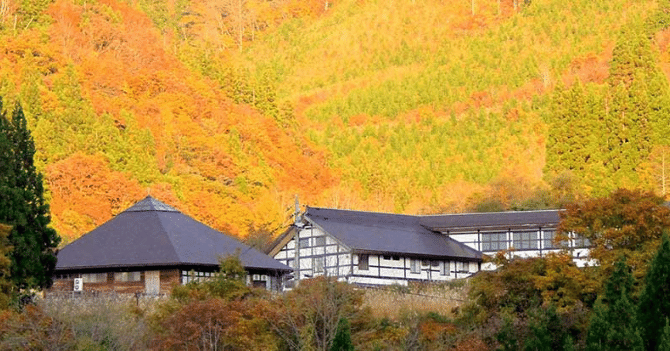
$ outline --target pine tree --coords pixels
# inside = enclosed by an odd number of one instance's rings
[[[642,342],[635,316],[635,307],[632,301],[631,293],[634,283],[630,270],[623,257],[615,263],[614,271],[606,283],[604,293],[594,309],[587,337],[587,350],[593,351],[598,350],[642,350]]]
[[[0,222],[10,224],[13,228],[9,236],[10,243],[13,247],[11,258],[11,281],[19,289],[47,287],[51,285],[51,276],[56,263],[55,251],[60,239],[54,230],[48,227],[50,221],[49,208],[44,199],[44,192],[41,174],[36,171],[33,162],[35,151],[34,143],[27,128],[26,120],[21,107],[18,103],[8,120],[6,111],[0,114]]]
[[[666,297],[670,296],[670,241],[666,232],[662,237],[662,242],[651,264],[646,276],[644,289],[640,297],[638,312],[638,318],[641,328],[642,336],[645,341],[646,350],[655,350],[660,341],[666,319],[670,317],[670,300]]]

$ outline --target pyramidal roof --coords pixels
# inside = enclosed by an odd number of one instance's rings
[[[291,268],[225,234],[218,231],[180,212],[174,208],[150,196],[148,196],[105,223],[66,246],[58,253],[56,271],[109,268],[188,266],[218,266],[219,258],[231,255],[238,254],[243,265],[247,268],[280,271],[291,271]]]

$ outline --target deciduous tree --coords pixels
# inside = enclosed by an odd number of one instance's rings
[[[595,260],[600,266],[604,277],[610,277],[617,260],[623,255],[631,267],[633,276],[638,282],[645,273],[649,262],[658,248],[663,231],[670,227],[670,209],[664,205],[664,200],[653,193],[639,190],[618,189],[606,197],[590,199],[567,206],[566,211],[561,214],[561,220],[559,226],[559,240],[566,240],[569,233],[573,233],[589,240],[592,246],[590,250],[589,257]]]

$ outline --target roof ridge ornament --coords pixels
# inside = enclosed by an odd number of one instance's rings
[[[175,212],[180,212],[172,207],[154,198],[150,195],[147,195],[144,199],[136,203],[132,206],[123,212],[133,212],[152,211]]]

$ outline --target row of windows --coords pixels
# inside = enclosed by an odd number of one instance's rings
[[[440,275],[445,276],[449,276],[450,274],[449,262],[445,261],[424,260],[414,259],[410,259],[410,273],[421,273],[421,266],[428,267],[428,266],[435,267],[439,267]],[[369,270],[369,255],[361,254],[358,261],[358,270]],[[468,263],[464,262],[456,262],[456,271],[459,272],[468,271],[470,268]],[[476,271],[476,266],[471,268]],[[472,264],[477,265],[473,262],[469,264]],[[400,259],[398,255],[398,260]]]
[[[65,279],[82,278],[83,283],[106,283],[108,278],[108,273],[94,273],[74,274],[60,275],[55,278],[57,279]],[[113,279],[118,282],[132,282],[141,281],[141,274],[140,270],[135,272],[114,272]]]
[[[513,232],[511,236],[511,246],[518,250],[535,250],[539,249],[540,242],[542,242],[542,248],[547,249],[556,249],[569,246],[567,242],[555,243],[554,240],[556,234],[555,231],[543,231],[543,237],[540,241],[536,230],[526,232]],[[481,251],[498,251],[508,249],[509,240],[507,232],[496,232],[494,233],[481,233]],[[587,238],[579,237],[574,238],[574,247],[584,248],[590,246],[590,242]]]

